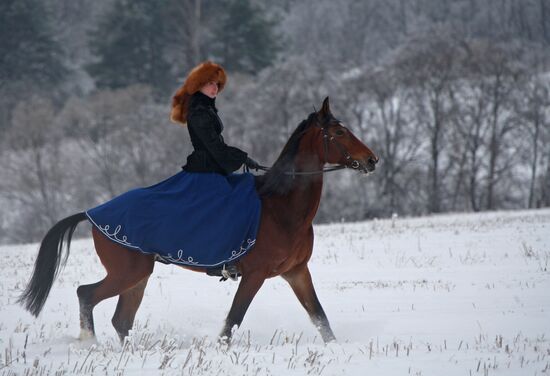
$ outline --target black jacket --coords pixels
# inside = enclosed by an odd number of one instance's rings
[[[187,121],[188,128],[191,140],[194,150],[187,158],[187,163],[182,169],[191,172],[215,172],[227,175],[240,168],[247,158],[247,153],[237,148],[226,145],[221,134],[223,129],[223,125],[218,115],[215,105],[215,98],[213,99],[200,92],[196,92],[190,99]]]

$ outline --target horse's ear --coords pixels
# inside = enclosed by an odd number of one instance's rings
[[[330,106],[329,101],[329,97],[327,96],[324,100],[322,104],[321,110],[318,112],[323,116],[327,116],[331,114]]]

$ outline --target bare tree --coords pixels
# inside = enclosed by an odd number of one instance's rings
[[[527,82],[520,96],[521,102],[520,107],[517,112],[520,117],[520,122],[522,130],[526,131],[529,137],[527,138],[530,163],[530,173],[529,192],[527,200],[527,207],[532,208],[537,206],[537,197],[536,186],[538,178],[537,171],[540,163],[545,133],[548,133],[550,128],[550,117],[548,113],[548,109],[550,105],[550,93],[548,87],[548,82],[537,75],[533,75]]]
[[[117,133],[125,126],[128,119],[128,114],[132,113],[142,101],[143,93],[130,89],[120,89],[118,90],[104,90],[96,92],[85,98],[78,98],[74,97],[68,100],[60,116],[60,121],[66,132],[79,146],[80,153],[85,156],[83,163],[90,166],[84,170],[96,177],[96,186],[100,188],[102,199],[110,198],[123,191],[126,185],[124,166],[120,163],[122,156],[120,143],[128,142],[116,137]]]
[[[12,210],[16,210],[20,213],[13,231],[9,232],[13,242],[30,239],[37,240],[44,230],[55,223],[63,209],[63,197],[61,189],[65,180],[64,167],[60,155],[60,142],[61,138],[55,123],[55,112],[53,104],[41,94],[19,103],[13,111],[13,123],[6,136],[7,140],[6,146],[10,150],[4,150],[0,176],[0,194],[11,203]]]
[[[170,42],[174,45],[173,52],[174,52],[173,61],[178,62],[177,66],[178,72],[184,72],[194,66],[203,59],[202,43],[204,43],[203,35],[206,31],[203,22],[203,0],[178,0],[176,1],[170,1],[169,5],[166,10],[166,19],[169,24],[169,29],[175,31],[171,35],[172,39]]]
[[[120,126],[113,136],[119,146],[121,158],[120,165],[124,167],[125,186],[129,188],[148,185],[155,183],[178,171],[185,162],[185,157],[190,151],[190,143],[184,139],[188,136],[187,130],[168,121],[168,112],[165,106],[160,106],[153,103],[151,92],[146,88],[134,87],[127,90],[146,90],[139,94],[140,102],[133,111],[128,113],[118,122]]]
[[[545,152],[545,163],[546,167],[540,181],[540,187],[541,195],[540,199],[537,204],[538,207],[546,207],[550,206],[550,149],[550,137],[547,137],[545,145],[547,149]]]
[[[406,205],[404,201],[410,198],[409,193],[406,188],[408,172],[413,169],[412,164],[417,163],[417,154],[419,150],[419,128],[410,115],[412,108],[412,92],[401,86],[395,71],[389,67],[385,69],[369,68],[366,73],[359,76],[352,76],[343,82],[342,97],[347,105],[347,114],[349,114],[351,127],[358,136],[373,147],[381,161],[378,181],[380,188],[378,192],[384,199],[378,201],[384,209],[378,209],[377,213],[387,215],[397,212],[401,212]],[[364,181],[360,183],[365,186]]]
[[[323,70],[313,65],[303,56],[298,56],[278,65],[262,71],[254,80],[247,82],[242,81],[238,78],[229,85],[225,99],[220,97],[220,107],[224,114],[224,122],[230,125],[227,130],[229,137],[238,138],[241,132],[232,125],[240,125],[246,132],[247,141],[241,146],[249,146],[250,153],[266,163],[273,162],[290,135],[305,116],[314,110],[314,107],[319,105],[323,97],[327,95],[325,88],[332,84],[331,77],[325,75]],[[318,83],[312,86],[312,82]]]
[[[461,59],[461,51],[452,39],[442,35],[411,42],[408,47],[402,50],[395,63],[404,84],[414,91],[418,121],[423,127],[429,140],[429,202],[428,207],[430,211],[435,213],[442,211],[442,192],[441,153],[444,147],[455,107],[453,93],[453,85],[458,76],[457,65]]]
[[[465,92],[461,112],[463,116],[456,117],[456,121],[455,131],[463,148],[465,155],[467,190],[468,201],[472,210],[477,211],[481,210],[481,199],[480,176],[484,154],[485,143],[488,130],[487,118],[489,109],[489,104],[484,92],[480,90],[475,83],[467,82],[464,88]]]
[[[512,92],[515,88],[517,79],[521,72],[521,68],[517,64],[518,60],[513,55],[513,50],[487,43],[480,43],[473,47],[473,59],[477,60],[478,74],[475,78],[479,84],[483,94],[490,101],[490,110],[487,116],[489,122],[488,159],[488,169],[486,181],[486,202],[485,207],[490,210],[496,208],[495,195],[495,188],[507,166],[498,166],[505,143],[505,139],[516,125],[507,109],[511,104]]]

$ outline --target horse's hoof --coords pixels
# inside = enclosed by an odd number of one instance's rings
[[[231,341],[231,340],[228,336],[224,335],[218,337],[218,343],[221,345],[229,345]]]
[[[85,329],[81,329],[80,335],[79,336],[79,340],[84,341],[92,340],[95,339],[95,336],[93,332],[89,330]]]

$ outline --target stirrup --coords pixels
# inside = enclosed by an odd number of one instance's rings
[[[226,268],[226,264],[223,264],[223,266],[221,272],[222,277],[220,280],[220,282],[225,280],[230,279],[233,281],[238,281],[238,273],[234,267],[233,267],[231,271]]]
[[[223,264],[220,268],[220,266],[214,268],[210,268],[206,270],[206,274],[210,276],[217,276],[221,277],[220,282],[230,279],[234,281],[237,281],[240,274],[238,268],[233,264]]]

